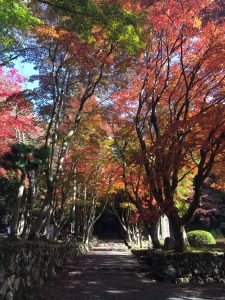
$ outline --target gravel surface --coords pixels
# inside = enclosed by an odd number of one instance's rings
[[[225,300],[225,286],[210,285],[206,286],[186,285],[176,285],[165,283],[160,283],[151,278],[149,272],[151,273],[147,266],[140,262],[125,248],[119,249],[118,245],[116,250],[112,250],[111,245],[102,245],[97,248],[78,258],[72,261],[67,262],[62,273],[58,275],[34,296],[31,296],[27,299],[38,300],[87,300],[91,299],[110,300],[122,299],[133,300],[212,300]]]

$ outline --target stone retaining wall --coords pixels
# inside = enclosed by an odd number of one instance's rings
[[[32,241],[16,241],[0,240],[0,299],[6,299],[8,300],[19,299],[25,289],[26,290],[43,285],[47,278],[56,274],[57,270],[61,269],[65,261],[80,254],[84,251],[83,245],[67,245],[51,244],[46,242]]]
[[[218,283],[225,284],[225,254],[223,253],[168,253],[157,253],[149,252],[148,257],[148,262],[152,269],[154,277],[159,280],[172,282],[173,283],[187,283],[191,282],[200,284],[209,283]]]

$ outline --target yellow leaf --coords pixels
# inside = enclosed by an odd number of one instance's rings
[[[194,19],[194,22],[193,27],[196,28],[200,28],[202,23],[201,19],[197,17]]]

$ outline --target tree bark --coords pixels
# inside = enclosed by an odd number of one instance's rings
[[[25,187],[25,183],[26,173],[22,171],[22,175],[21,175],[19,187],[17,197],[15,202],[13,214],[12,221],[11,231],[10,235],[11,237],[15,237],[17,235],[17,231],[18,227],[19,217],[21,205],[23,195]]]
[[[53,187],[48,187],[48,190],[46,194],[46,198],[45,199],[42,207],[37,220],[33,226],[32,227],[28,238],[30,239],[34,239],[38,238],[43,226],[44,226],[51,210],[51,201],[53,198],[54,191]]]
[[[150,236],[152,241],[153,248],[157,248],[156,249],[161,247],[158,235],[158,222],[157,224],[153,224],[149,225],[150,224],[145,223],[145,225]]]
[[[183,225],[179,224],[175,218],[171,217],[169,218],[172,229],[173,234],[175,241],[175,249],[173,249],[177,252],[182,253],[190,248],[187,238],[185,230]]]
[[[23,231],[21,235],[22,238],[26,238],[29,233],[30,224],[31,224],[30,212],[37,198],[38,192],[37,193],[36,180],[36,175],[35,170],[29,170],[27,171],[27,175],[29,182],[28,192],[27,196],[25,209],[24,214],[24,222],[25,222]]]

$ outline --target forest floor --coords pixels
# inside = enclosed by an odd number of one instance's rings
[[[190,285],[177,285],[166,283],[161,283],[157,282],[149,276],[151,272],[145,264],[137,259],[124,245],[120,244],[115,245],[102,243],[88,253],[73,260],[67,262],[62,272],[53,279],[34,296],[30,295],[28,299],[33,300],[90,300],[94,299],[105,300],[120,300],[118,299],[137,300],[225,300],[225,286],[213,285],[204,286]]]

